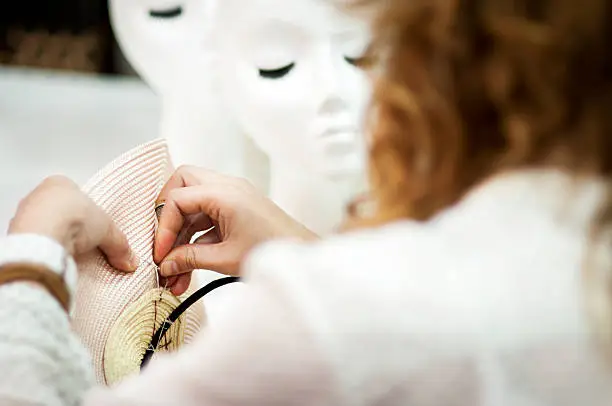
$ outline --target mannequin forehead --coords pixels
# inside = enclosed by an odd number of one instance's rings
[[[300,30],[306,32],[341,35],[348,31],[363,30],[367,28],[365,22],[354,17],[339,6],[339,2],[331,0],[222,0],[218,6],[217,14],[222,27],[232,27],[232,32],[251,32],[255,30],[263,33],[274,32],[277,36],[280,31],[293,31]]]

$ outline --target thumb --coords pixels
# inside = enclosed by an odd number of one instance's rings
[[[122,271],[135,271],[139,264],[139,260],[130,247],[126,236],[114,223],[109,217],[107,221],[108,226],[107,230],[99,244],[99,248],[106,256],[109,263],[114,267]]]
[[[237,275],[239,270],[240,259],[238,254],[239,250],[234,249],[225,242],[214,244],[190,244],[177,247],[170,252],[160,264],[160,274],[164,277],[168,277],[175,276],[192,271],[196,269],[202,269],[209,270],[229,275]]]

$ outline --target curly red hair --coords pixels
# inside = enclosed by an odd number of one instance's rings
[[[375,88],[371,111],[371,131],[370,172],[374,209],[371,216],[353,216],[359,225],[378,224],[402,218],[425,220],[461,199],[471,188],[497,173],[514,169],[556,167],[571,173],[597,176],[612,184],[612,2],[605,0],[501,0],[356,0],[359,6],[374,7],[373,42],[363,62],[373,75]],[[612,356],[612,273],[584,265],[585,304],[595,335]],[[602,208],[601,216],[593,220],[596,238],[610,238],[605,244],[612,245],[612,201],[611,197]]]
[[[579,6],[571,0],[358,0],[358,6],[372,6],[376,15],[373,27],[374,39],[364,61],[374,77],[375,88],[371,116],[372,147],[370,153],[371,184],[376,205],[376,222],[382,222],[402,218],[424,220],[457,201],[473,186],[498,171],[528,167],[559,166],[573,171],[600,174],[612,180],[612,54],[609,50],[612,39],[612,3],[605,0],[582,0]]]

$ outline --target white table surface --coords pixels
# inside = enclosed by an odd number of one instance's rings
[[[50,174],[63,174],[82,184],[107,163],[130,148],[148,140],[157,138],[160,109],[156,96],[140,79],[128,77],[102,77],[30,70],[0,68],[0,229],[3,236],[19,200]],[[226,299],[226,294],[216,293],[206,301],[208,309],[211,301],[218,302]],[[204,282],[219,276],[205,271],[199,277]],[[208,316],[213,317],[221,310],[221,306],[213,306],[217,309]],[[229,287],[223,289],[230,290],[236,289]]]

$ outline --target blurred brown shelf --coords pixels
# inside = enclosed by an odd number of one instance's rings
[[[0,65],[91,73],[114,73],[113,58],[114,39],[110,25],[106,0],[28,0],[11,1],[0,17]]]

